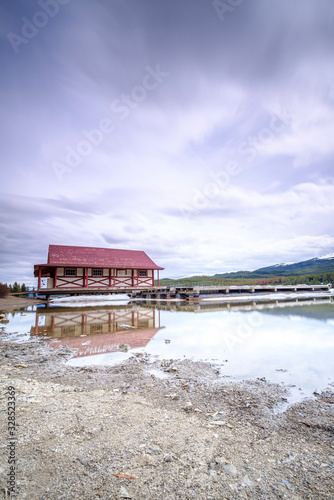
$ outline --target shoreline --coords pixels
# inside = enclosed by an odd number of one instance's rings
[[[4,298],[0,298],[0,313],[8,313],[14,311],[14,310],[23,308],[32,305],[36,305],[45,303],[45,301],[40,299],[34,298],[26,298],[13,296],[9,296]]]
[[[293,498],[326,499],[334,496],[334,454],[333,437],[334,427],[333,388],[304,401],[290,406],[283,412],[276,411],[286,400],[288,387],[261,380],[233,381],[219,377],[215,366],[210,363],[156,359],[146,354],[136,354],[123,363],[112,366],[90,366],[76,367],[66,364],[75,351],[66,346],[56,349],[40,339],[33,342],[18,344],[0,342],[1,360],[2,400],[8,385],[14,386],[16,393],[18,448],[18,465],[17,486],[20,498],[85,498],[89,499],[128,498],[138,499],[219,498],[251,498],[262,499]],[[6,435],[6,421],[1,418],[2,433]],[[5,448],[1,448],[1,455],[5,464]],[[0,472],[2,480],[7,472],[4,467]]]

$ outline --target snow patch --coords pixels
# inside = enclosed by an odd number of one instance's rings
[[[316,259],[318,260],[325,259],[333,259],[334,257],[334,252],[331,253],[317,257]]]
[[[50,299],[50,304],[55,305],[66,305],[66,307],[95,306],[102,306],[115,303],[116,301],[117,305],[126,305],[130,301],[130,297],[126,294],[122,294],[98,295],[83,295],[60,297],[54,297]]]
[[[286,262],[288,263],[283,263],[277,264],[271,267],[281,267],[295,264],[297,263],[293,262]]]

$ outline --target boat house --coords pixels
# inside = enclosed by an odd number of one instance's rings
[[[156,265],[144,251],[125,250],[117,249],[54,245],[50,245],[48,255],[47,263],[34,265],[34,276],[38,278],[38,290],[41,289],[41,278],[48,277],[46,289],[61,289],[68,290],[81,289],[140,288],[154,286],[155,280],[154,272],[157,271],[157,277],[159,281],[159,270],[165,269]]]

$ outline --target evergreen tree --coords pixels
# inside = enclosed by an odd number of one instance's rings
[[[21,288],[19,284],[15,281],[12,288],[12,293],[16,293],[21,291]]]

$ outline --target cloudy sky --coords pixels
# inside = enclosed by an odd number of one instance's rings
[[[330,0],[63,0],[1,0],[1,158],[0,281],[30,281],[34,263],[45,263],[49,243],[145,250],[156,263],[166,268],[161,275],[168,277],[256,268],[285,261],[298,261],[334,251],[334,187],[334,2]]]

